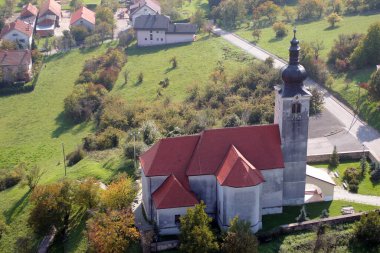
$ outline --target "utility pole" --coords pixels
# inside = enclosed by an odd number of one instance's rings
[[[63,158],[64,170],[65,178],[66,176],[66,159],[64,147],[64,143],[62,143]]]

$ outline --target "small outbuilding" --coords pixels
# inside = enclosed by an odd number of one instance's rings
[[[306,172],[306,181],[305,198],[305,202],[333,201],[334,192],[334,188],[336,185],[334,181],[327,172],[327,171],[323,169],[317,168],[307,165]]]

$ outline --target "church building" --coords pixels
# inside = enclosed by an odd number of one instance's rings
[[[299,63],[299,54],[300,48],[294,32],[289,51],[290,56],[289,63],[281,70],[283,85],[276,87],[274,124],[203,130],[201,134],[161,139],[140,157],[142,176],[143,205],[147,218],[157,224],[161,234],[178,234],[180,217],[186,214],[187,209],[203,201],[206,205],[206,212],[217,221],[220,227],[224,229],[229,227],[230,221],[236,216],[250,222],[252,231],[257,232],[262,226],[262,215],[278,213],[282,213],[283,206],[303,204],[305,195],[306,165],[310,94],[303,84],[307,76],[304,68]]]

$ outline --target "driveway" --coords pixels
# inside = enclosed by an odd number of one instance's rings
[[[328,139],[322,131],[320,136],[315,135],[309,136],[308,154],[324,154],[332,152],[332,147],[336,144],[338,151],[342,151],[352,146],[351,151],[362,151],[362,146],[357,143],[363,144],[367,147],[376,160],[380,161],[380,134],[366,123],[358,118],[351,110],[336,99],[326,90],[311,79],[306,79],[305,85],[310,86],[314,86],[321,90],[324,94],[324,109],[330,114],[329,117],[333,119],[334,122],[338,121],[341,126],[341,131]],[[274,58],[274,67],[279,69],[288,63],[282,59],[263,49],[232,33],[227,32],[217,27],[213,32],[229,42],[242,49],[256,58],[260,60],[264,60],[269,57]],[[325,121],[325,123],[318,123],[321,125],[329,128],[330,121]],[[313,132],[313,127],[317,127],[318,124],[311,124],[310,132]]]
[[[55,37],[59,37],[63,36],[63,31],[68,30],[69,30],[70,24],[71,12],[67,10],[63,10],[62,12],[62,16],[60,22],[60,27],[55,28],[54,35]]]
[[[118,8],[114,16],[114,17],[116,21],[116,27],[114,33],[114,39],[117,39],[119,32],[127,30],[131,27],[129,23],[129,17],[126,13],[127,8]],[[124,18],[120,18],[119,15],[120,13],[124,13]]]
[[[337,185],[334,189],[334,200],[344,200],[352,202],[360,203],[365,204],[377,206],[380,206],[380,197],[378,196],[373,196],[357,194],[351,193],[345,190],[341,187]],[[354,211],[358,211],[360,210],[356,210]]]

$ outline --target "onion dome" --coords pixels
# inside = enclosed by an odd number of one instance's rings
[[[298,90],[302,90],[303,86],[303,81],[307,78],[307,74],[304,67],[299,64],[299,50],[300,52],[299,42],[296,37],[296,29],[294,29],[294,38],[290,41],[291,45],[289,49],[289,61],[288,65],[284,66],[281,71],[282,79],[284,83],[284,93],[294,93]]]

